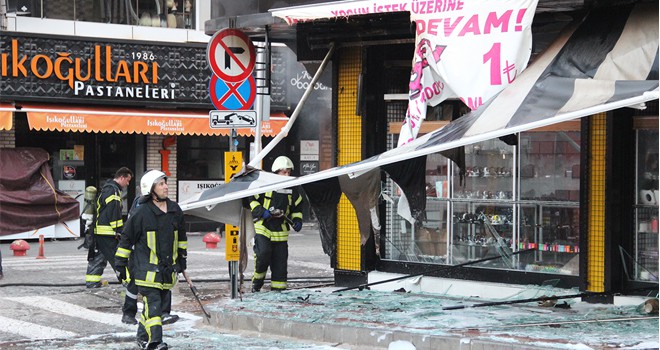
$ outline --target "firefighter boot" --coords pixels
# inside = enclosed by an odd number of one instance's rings
[[[134,316],[132,316],[128,314],[123,314],[122,319],[121,318],[122,323],[131,325],[135,325],[138,323]]]
[[[161,321],[163,325],[170,324],[174,323],[179,320],[179,316],[175,314],[172,314],[166,313],[161,316]]]
[[[252,281],[252,285],[251,290],[253,293],[260,292],[260,291],[264,284],[264,280],[262,279],[253,279]]]

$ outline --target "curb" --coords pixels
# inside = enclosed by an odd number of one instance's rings
[[[261,315],[245,315],[222,311],[218,312],[211,311],[211,326],[226,330],[255,332],[305,340],[338,344],[345,344],[376,349],[388,349],[390,343],[399,340],[404,340],[414,344],[416,350],[433,350],[437,349],[456,350],[474,349],[487,350],[548,349],[552,347],[540,347],[529,344],[513,343],[517,340],[497,342],[490,340],[473,339],[467,336],[456,336],[452,335],[442,336],[423,334],[397,330],[387,330],[371,328],[352,324],[342,325],[317,322],[311,323],[273,318]]]

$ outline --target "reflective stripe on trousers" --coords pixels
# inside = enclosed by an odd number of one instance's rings
[[[258,234],[255,237],[255,244],[254,248],[255,256],[255,268],[253,278],[253,287],[259,289],[263,285],[266,274],[269,268],[271,269],[271,289],[277,289],[281,290],[287,288],[287,278],[288,270],[287,266],[288,254],[288,242],[274,242],[262,235]]]
[[[166,296],[167,290],[163,290],[147,287],[138,286],[138,291],[143,297],[144,308],[140,318],[137,334],[137,339],[152,343],[158,343],[162,342],[162,303]]]

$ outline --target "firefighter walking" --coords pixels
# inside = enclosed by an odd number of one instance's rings
[[[167,178],[162,171],[152,170],[144,174],[140,182],[141,192],[149,194],[149,200],[138,206],[125,225],[115,257],[119,279],[127,279],[129,257],[133,260],[131,264],[130,277],[138,287],[139,294],[143,297],[144,306],[137,332],[137,342],[142,349],[168,349],[162,338],[162,305],[167,296],[167,292],[175,285],[178,273],[185,271],[187,254],[187,238],[183,213],[179,205],[168,198]]]
[[[113,179],[104,184],[101,191],[96,200],[96,206],[95,217],[93,221],[93,238],[91,246],[89,247],[88,262],[86,277],[86,284],[88,288],[100,287],[103,271],[108,263],[115,272],[117,272],[114,256],[118,245],[120,235],[124,225],[122,213],[123,211],[121,193],[126,189],[133,177],[132,171],[124,166],[116,171]],[[125,299],[122,309],[122,323],[136,324],[137,304],[137,288],[126,288]]]
[[[271,268],[271,290],[278,291],[285,290],[287,285],[288,236],[290,227],[299,232],[302,228],[302,197],[298,189],[284,189],[276,191],[268,192],[250,198],[250,207],[255,224],[254,252],[255,256],[255,268],[252,283],[252,292],[259,292],[263,286],[268,269]],[[289,176],[294,168],[292,161],[288,157],[278,156],[272,166],[272,173]]]

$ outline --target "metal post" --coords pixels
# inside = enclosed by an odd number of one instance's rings
[[[238,298],[239,294],[239,285],[238,276],[239,278],[238,269],[238,262],[236,261],[230,261],[229,264],[229,269],[231,284],[231,299],[235,299]]]
[[[230,278],[231,294],[231,299],[236,299],[239,295],[238,265],[238,261],[229,261],[228,266]],[[233,152],[237,151],[237,144],[238,144],[236,139],[237,135],[236,129],[232,127],[229,139],[229,151]],[[228,239],[229,234],[226,231],[225,239]]]
[[[237,133],[235,128],[232,126],[230,134],[229,143],[229,149],[232,153],[233,152],[237,151],[237,144],[235,141],[236,136],[237,138]]]
[[[262,151],[262,121],[270,119],[270,56],[271,52],[270,49],[271,45],[268,39],[268,26],[266,26],[266,33],[264,45],[257,47],[257,53],[255,69],[256,93],[255,108],[257,117],[256,122],[254,144],[254,152],[250,156],[250,163]],[[253,167],[261,168],[260,163],[256,163]]]

